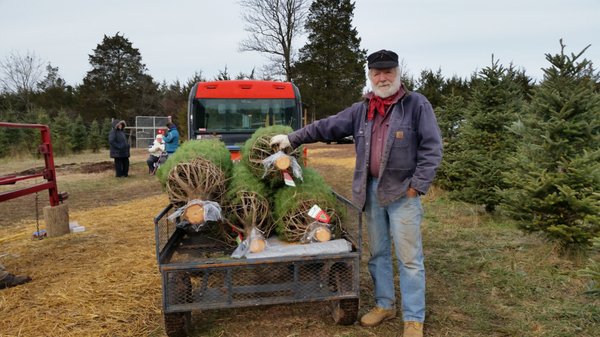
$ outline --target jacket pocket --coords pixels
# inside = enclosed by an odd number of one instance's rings
[[[416,134],[409,128],[402,128],[391,132],[393,132],[393,140],[388,161],[387,169],[394,170],[412,170],[416,165]]]

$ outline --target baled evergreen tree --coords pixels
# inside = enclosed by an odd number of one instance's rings
[[[88,140],[88,133],[85,125],[81,116],[82,115],[78,115],[71,125],[70,132],[71,130],[71,143],[73,152],[78,153],[82,152],[83,150],[87,148]]]
[[[89,136],[89,148],[95,153],[99,152],[100,149],[103,145],[103,139],[107,137],[102,137],[102,131],[98,122],[97,122],[95,118],[90,125]]]
[[[514,136],[508,132],[507,127],[515,121],[521,109],[522,97],[520,89],[514,80],[517,73],[513,68],[505,68],[492,59],[492,65],[482,70],[472,92],[472,99],[468,102],[465,114],[466,121],[460,128],[460,133],[450,151],[445,154],[443,162],[444,171],[448,179],[452,197],[467,202],[485,205],[486,211],[492,212],[501,200],[497,188],[503,189],[507,187],[502,178],[502,172],[508,170],[507,158],[512,156],[517,141]]]
[[[113,117],[130,121],[137,115],[148,115],[158,110],[158,86],[147,72],[147,68],[142,62],[142,57],[138,49],[133,47],[132,43],[122,35],[116,34],[115,36],[109,37],[105,35],[103,40],[89,57],[92,68],[87,74],[80,88],[80,111],[84,119],[88,121],[100,117]]]
[[[294,68],[294,79],[300,90],[303,100],[309,107],[316,120],[336,113],[360,99],[366,79],[365,74],[366,50],[360,48],[360,40],[356,29],[351,26],[355,4],[348,0],[316,0],[311,5],[307,22],[305,28],[309,33],[308,42],[300,51],[300,57]]]
[[[590,61],[580,58],[587,48],[577,54],[566,55],[564,51],[565,47],[561,41],[561,53],[556,55],[547,54],[546,58],[550,63],[550,67],[545,69],[542,83],[536,88],[522,121],[515,123],[511,129],[522,141],[515,156],[511,156],[514,169],[505,174],[505,181],[511,187],[503,193],[503,204],[509,213],[518,220],[521,228],[531,232],[541,232],[558,241],[566,248],[578,248],[588,246],[593,238],[600,236],[600,95],[596,86],[598,77]]]

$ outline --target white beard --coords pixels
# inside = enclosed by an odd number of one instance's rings
[[[401,82],[399,77],[394,80],[394,82],[389,85],[385,85],[378,87],[371,80],[371,84],[373,89],[373,93],[377,96],[381,97],[382,98],[386,98],[393,95],[394,94],[400,89]]]

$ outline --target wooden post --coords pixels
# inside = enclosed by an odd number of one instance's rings
[[[47,206],[43,208],[44,219],[46,223],[46,229],[48,237],[57,237],[66,234],[70,233],[69,222],[68,208],[67,204],[61,204],[56,206]]]

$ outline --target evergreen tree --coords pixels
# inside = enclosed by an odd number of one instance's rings
[[[65,155],[71,153],[72,146],[71,139],[71,120],[65,111],[61,110],[58,114],[52,121],[51,130],[51,134],[53,146],[53,150],[56,155]]]
[[[561,243],[566,248],[576,248],[588,246],[593,238],[600,236],[600,96],[596,86],[598,78],[590,61],[580,58],[587,48],[577,54],[566,55],[561,39],[561,53],[556,55],[547,54],[546,58],[550,63],[550,67],[545,69],[542,83],[536,88],[522,121],[514,124],[511,129],[522,141],[515,156],[511,156],[514,168],[505,174],[505,181],[512,187],[503,193],[503,203],[507,211],[518,221],[522,229],[533,232],[542,232]]]
[[[78,115],[77,117],[71,125],[70,131],[71,141],[72,148],[73,152],[78,153],[82,152],[87,147],[88,141],[88,133],[85,125],[81,116],[82,115]]]
[[[520,88],[514,80],[516,72],[511,68],[505,68],[499,65],[497,61],[492,60],[492,65],[483,69],[479,74],[480,81],[476,82],[472,95],[472,99],[468,102],[465,114],[466,121],[460,129],[460,133],[450,152],[446,153],[444,157],[444,169],[448,179],[452,197],[461,200],[472,203],[485,205],[486,211],[492,212],[501,200],[497,188],[503,189],[507,187],[502,180],[502,173],[508,169],[507,158],[511,156],[516,146],[516,140],[513,135],[508,133],[507,127],[516,120],[521,108],[522,100]]]
[[[101,133],[101,144],[105,149],[109,149],[109,145],[108,138],[109,134],[112,129],[112,122],[110,118],[104,118],[101,128],[102,132]]]
[[[449,171],[447,157],[452,158],[454,153],[457,149],[456,143],[464,120],[465,110],[465,99],[461,96],[453,94],[447,97],[445,96],[441,99],[446,103],[442,107],[435,109],[437,119],[441,132],[444,145],[444,156],[436,176],[436,184],[445,189],[453,189],[453,182],[461,177],[453,177],[453,173]]]
[[[72,87],[66,84],[65,80],[60,76],[58,67],[53,67],[49,62],[46,68],[46,77],[36,85],[39,90],[34,99],[36,105],[45,109],[51,117],[56,115],[60,109],[68,109],[74,107],[75,104],[74,91]]]
[[[10,129],[6,128],[0,128],[0,158],[2,158],[6,157],[9,153],[9,147],[10,145],[8,132],[6,132]]]
[[[366,50],[360,48],[360,40],[356,29],[351,26],[355,4],[348,0],[316,0],[311,5],[307,22],[305,28],[309,33],[308,42],[300,51],[300,57],[294,68],[294,78],[303,96],[303,100],[309,107],[316,119],[322,118],[336,113],[360,99],[366,79],[365,74]]]
[[[138,49],[133,47],[132,43],[122,35],[116,34],[115,36],[109,37],[105,35],[103,40],[89,57],[92,68],[87,74],[80,88],[80,112],[86,121],[99,117],[112,117],[132,121],[136,115],[146,115],[155,113],[158,109],[158,86],[147,72],[147,68],[142,62],[142,58]]]
[[[36,115],[35,116],[35,123],[44,125],[51,126],[51,119],[49,115],[45,109],[40,108],[35,110]]]
[[[2,131],[2,135],[0,135],[0,141],[3,141],[0,145],[3,149],[1,150],[4,156],[10,156],[18,155],[18,146],[25,137],[24,129],[16,128],[0,128]],[[21,120],[22,116],[19,116],[19,112],[12,109],[2,110],[0,116],[0,120],[13,123],[19,123],[24,121]]]
[[[421,72],[421,78],[417,82],[417,86],[416,90],[426,96],[429,101],[432,105],[434,109],[439,107],[443,104],[442,97],[442,91],[445,81],[440,69],[435,73],[430,70],[425,70]]]
[[[445,80],[445,82],[442,87],[441,92],[443,96],[442,99],[442,105],[448,103],[443,99],[452,96],[458,96],[462,97],[465,101],[469,100],[470,96],[471,87],[470,86],[470,82],[455,75],[450,78]]]
[[[99,150],[104,144],[102,135],[102,131],[99,124],[95,118],[90,125],[89,136],[89,148],[95,153],[99,152]]]

